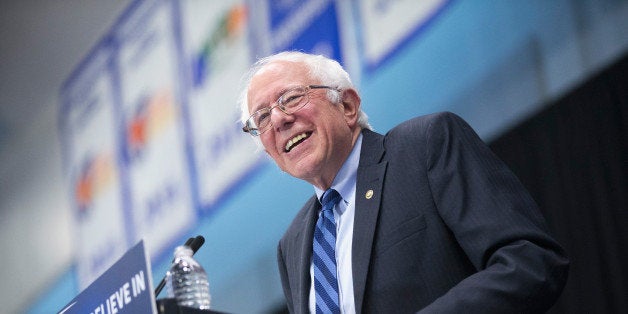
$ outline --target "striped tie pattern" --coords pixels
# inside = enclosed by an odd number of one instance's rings
[[[339,202],[341,198],[338,192],[332,189],[327,189],[322,196],[322,212],[316,224],[316,228],[314,233],[313,250],[314,281],[316,300],[316,313],[340,313],[339,302],[339,292],[336,269],[337,270],[335,254],[336,234],[336,226],[333,211],[334,206]]]

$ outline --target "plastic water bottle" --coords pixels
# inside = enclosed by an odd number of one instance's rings
[[[177,300],[178,305],[192,308],[205,310],[210,308],[210,303],[211,299],[209,291],[209,285],[206,273],[202,267],[193,257],[193,251],[187,246],[179,246],[174,251],[175,260],[167,274],[167,281],[166,285],[169,298],[173,298]]]

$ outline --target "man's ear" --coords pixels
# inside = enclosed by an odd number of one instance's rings
[[[352,89],[347,89],[343,91],[341,96],[342,98],[341,104],[343,105],[343,111],[347,124],[352,128],[357,125],[358,115],[360,108],[361,103],[361,99],[359,95],[356,90]]]

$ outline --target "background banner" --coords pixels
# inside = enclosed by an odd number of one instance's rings
[[[180,6],[187,22],[183,26],[185,37],[184,46],[187,56],[186,61],[185,96],[188,115],[188,124],[193,168],[191,173],[197,197],[197,202],[201,215],[207,214],[251,171],[263,163],[261,150],[257,149],[253,140],[242,140],[243,133],[239,123],[240,109],[236,106],[240,90],[240,78],[245,73],[253,58],[247,39],[248,9],[241,1],[183,1]]]
[[[65,180],[68,190],[76,225],[75,232],[75,256],[80,287],[85,287],[108,267],[125,251],[130,243],[127,230],[131,227],[126,218],[127,212],[124,197],[123,171],[120,166],[118,115],[116,104],[116,90],[112,73],[112,47],[109,41],[103,41],[74,73],[61,92],[60,132],[65,155]]]

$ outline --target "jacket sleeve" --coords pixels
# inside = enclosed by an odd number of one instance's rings
[[[536,313],[543,312],[550,308],[558,297],[566,281],[569,263],[561,246],[549,235],[544,219],[532,198],[509,168],[493,154],[466,122],[453,113],[437,114],[424,134],[427,147],[425,151],[430,187],[438,212],[470,260],[478,271],[462,281],[421,311],[421,313],[520,313]]]

